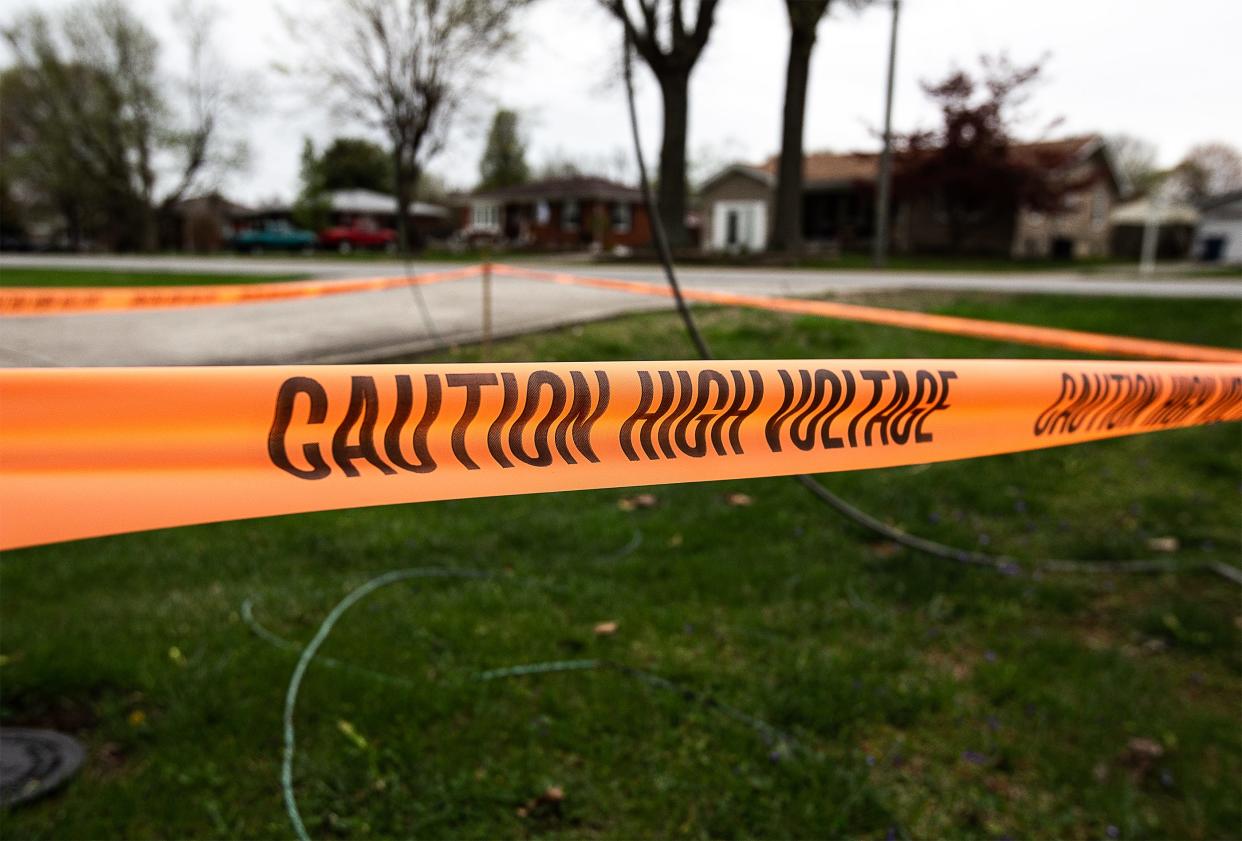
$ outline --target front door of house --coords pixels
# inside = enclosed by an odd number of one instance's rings
[[[716,202],[712,214],[711,246],[717,250],[758,252],[764,249],[767,233],[766,204],[759,200],[732,200]]]

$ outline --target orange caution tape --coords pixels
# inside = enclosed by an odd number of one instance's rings
[[[480,273],[477,266],[457,270],[409,276],[365,278],[341,280],[318,280],[183,286],[101,287],[16,287],[0,288],[0,316],[39,316],[256,303],[318,297],[429,284],[472,277]]]
[[[768,297],[699,289],[682,289],[687,300],[811,315],[1039,346],[1054,347],[1090,353],[1185,361],[1242,362],[1242,351],[1228,349],[1069,330],[822,301]],[[665,286],[632,281],[588,277],[494,264],[493,270],[498,273],[559,283],[671,298],[671,291]]]
[[[823,301],[769,297],[688,288],[682,292],[688,300],[811,315],[1101,354],[1185,361],[1242,362],[1242,351],[1181,343],[1170,342]],[[32,316],[269,302],[430,284],[479,276],[485,267],[475,265],[456,270],[405,277],[389,277],[328,281],[315,280],[256,284],[232,284],[174,287],[0,287],[0,316]],[[498,274],[661,297],[672,297],[666,286],[616,279],[597,278],[493,264],[491,269]]]
[[[0,370],[0,549],[146,529],[308,511],[445,499],[877,468],[1029,450],[1163,429],[1242,419],[1242,365],[1058,361],[852,360],[584,363]]]

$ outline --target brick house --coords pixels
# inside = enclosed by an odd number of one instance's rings
[[[1045,214],[1020,206],[972,220],[960,250],[966,253],[1028,258],[1074,258],[1107,255],[1109,246],[1109,212],[1126,188],[1102,139],[1094,135],[1047,142],[1015,145],[1010,151],[1047,171],[1047,177],[1068,185],[1061,211]],[[874,233],[874,202],[879,156],[871,152],[813,153],[804,157],[803,234],[808,252],[835,252],[868,248]],[[715,251],[763,251],[771,234],[778,158],[773,157],[758,165],[733,164],[715,175],[700,188],[704,226],[703,247]],[[899,253],[944,253],[950,250],[949,226],[942,196],[896,193],[892,205],[892,244]]]
[[[218,251],[227,245],[237,226],[237,221],[252,211],[249,207],[229,200],[216,191],[178,201],[161,220],[161,247],[193,253],[206,253]]]
[[[575,250],[587,248],[609,251],[618,248],[645,248],[651,244],[651,230],[640,189],[602,178],[587,176],[571,176],[544,179],[510,187],[476,191],[461,202],[458,212],[461,232],[470,239],[487,238],[504,241],[514,246],[543,250]]]

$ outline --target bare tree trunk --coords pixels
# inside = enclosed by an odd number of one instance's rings
[[[783,115],[782,140],[778,171],[774,226],[770,247],[796,256],[803,251],[803,151],[805,114],[810,62],[815,40],[815,30],[813,25],[809,30],[793,25],[791,31]]]
[[[399,252],[404,255],[408,253],[409,241],[408,221],[407,210],[410,204],[409,183],[401,150],[394,152],[394,192],[397,204],[396,213],[397,241]]]
[[[150,253],[158,251],[159,239],[159,209],[145,201],[140,209],[141,227],[139,250],[145,253]]]
[[[948,212],[949,238],[949,252],[955,256],[961,256],[963,252],[964,232],[965,226],[963,216],[956,202],[950,201]]]
[[[659,215],[671,248],[685,247],[689,242],[685,224],[686,208],[686,160],[688,93],[689,72],[670,74],[660,78],[663,103],[663,135],[658,180],[658,193]]]

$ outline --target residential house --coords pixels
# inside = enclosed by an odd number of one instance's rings
[[[327,192],[330,223],[335,226],[370,228],[396,228],[397,218],[397,201],[393,195],[362,189],[346,189]],[[451,209],[439,204],[415,201],[407,209],[410,225],[416,240],[447,237],[452,231],[453,223]]]
[[[860,247],[871,238],[874,221],[873,197],[878,171],[878,155],[866,153],[817,153],[804,156],[803,213],[803,235],[811,251]],[[701,185],[700,196],[704,244],[707,251],[758,252],[767,248],[773,222],[778,157],[774,157],[756,166],[736,164],[727,167]]]
[[[472,239],[487,238],[537,250],[570,250],[587,249],[608,251],[648,247],[651,241],[651,229],[640,190],[605,178],[590,176],[570,176],[544,179],[520,185],[476,191],[465,200],[459,212],[459,222],[463,235]]]
[[[1143,239],[1149,221],[1156,225],[1156,260],[1184,260],[1190,257],[1200,214],[1196,208],[1188,202],[1172,201],[1152,206],[1153,196],[1143,196],[1118,205],[1110,215],[1111,237],[1110,254],[1136,261],[1141,260]]]
[[[1108,254],[1108,214],[1126,186],[1101,138],[1093,135],[1056,141],[1015,145],[1009,152],[1047,170],[1047,177],[1064,184],[1063,209],[1045,214],[1028,207],[1014,207],[973,220],[958,247],[965,253],[1003,255],[1018,258],[1078,258]],[[874,235],[874,200],[879,168],[879,155],[858,151],[844,154],[821,152],[804,157],[803,235],[808,251],[835,252],[868,247]],[[705,229],[703,241],[708,251],[758,251],[764,249],[771,235],[778,157],[773,157],[758,165],[733,164],[706,181],[700,192]],[[891,232],[894,251],[908,253],[943,253],[952,250],[952,239],[943,196],[897,191],[892,202]],[[898,173],[902,163],[898,157],[893,166]]]
[[[224,247],[234,234],[237,220],[249,214],[253,209],[229,200],[216,191],[186,199],[175,204],[165,218],[161,220],[161,243],[164,247],[182,251],[204,253],[217,251]]]
[[[1210,198],[1200,204],[1200,223],[1195,235],[1194,257],[1204,261],[1237,265],[1242,264],[1242,190],[1237,190]]]
[[[364,189],[347,189],[327,192],[326,196],[328,203],[328,225],[367,229],[386,228],[395,229],[397,218],[397,201],[392,195]],[[452,212],[448,207],[435,203],[412,202],[406,211],[414,244],[420,244],[429,239],[440,239],[449,236],[453,229]],[[271,201],[250,209],[239,215],[236,221],[238,229],[268,221],[292,222],[293,204],[282,201]]]

